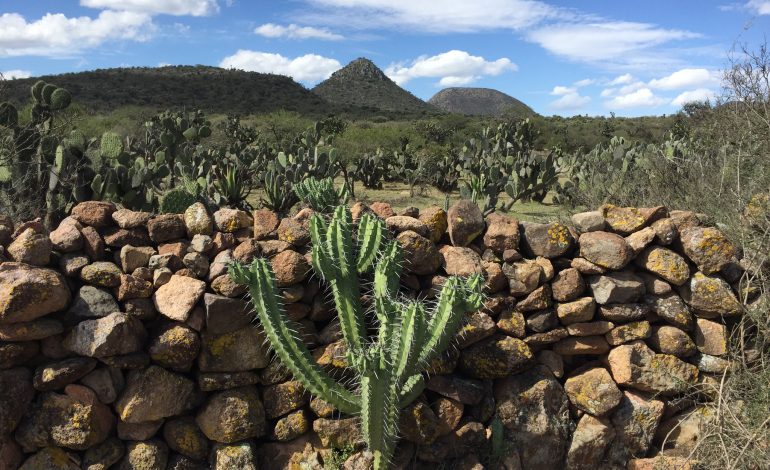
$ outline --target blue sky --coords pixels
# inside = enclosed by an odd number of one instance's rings
[[[289,75],[310,88],[356,57],[367,56],[403,87],[425,100],[446,86],[475,86],[495,88],[522,100],[543,115],[650,115],[676,112],[683,102],[720,95],[720,70],[726,66],[730,50],[738,43],[756,47],[770,29],[770,0],[673,0],[619,1],[449,0],[437,1],[399,0],[0,0],[0,71],[8,78],[124,66],[156,66],[170,64],[204,64]]]

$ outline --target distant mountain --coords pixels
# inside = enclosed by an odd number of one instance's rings
[[[341,112],[341,108],[330,103],[290,78],[282,75],[266,74],[199,65],[195,66],[173,66],[154,68],[117,68],[13,80],[8,80],[0,84],[0,101],[10,101],[21,106],[30,99],[30,86],[40,79],[68,89],[72,93],[74,102],[88,109],[99,111],[110,111],[123,106],[132,105],[161,109],[199,108],[212,113],[254,114],[282,110],[296,111],[304,115],[319,116]],[[367,112],[354,107],[347,107],[350,113],[363,113]]]
[[[484,115],[499,116],[505,114],[511,114],[518,117],[526,117],[535,115],[534,110],[519,100],[494,89],[463,87],[452,87],[439,91],[427,102],[446,112],[470,115]]]
[[[420,114],[429,114],[437,111],[431,106],[400,87],[383,73],[374,63],[365,58],[358,58],[334,73],[326,80],[322,82],[312,89],[312,92],[330,102],[346,106],[356,106],[375,111],[380,110],[403,113]]]

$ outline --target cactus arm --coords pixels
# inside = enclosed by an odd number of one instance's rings
[[[407,376],[411,375],[415,364],[416,355],[419,354],[425,328],[424,321],[425,312],[422,303],[414,302],[405,307],[402,311],[401,321],[396,334],[393,338],[392,358],[393,368],[397,378],[401,382]]]
[[[393,376],[388,367],[376,366],[361,378],[361,390],[362,430],[368,446],[374,457],[373,470],[385,470],[389,468],[395,446],[396,434],[395,426],[398,410],[395,401],[397,394],[392,382]]]
[[[315,272],[323,279],[329,282],[335,277],[335,273],[332,262],[324,248],[326,244],[326,233],[328,228],[323,218],[315,214],[311,217],[310,228],[312,251],[312,266]]]
[[[249,268],[236,264],[230,266],[231,275],[236,282],[247,284],[250,290],[251,302],[274,350],[282,362],[303,385],[313,394],[325,400],[343,413],[354,414],[358,412],[358,400],[353,394],[331,378],[316,364],[306,346],[301,342],[297,333],[291,326],[291,322],[285,312],[282,304],[278,302],[279,295],[275,286],[274,276],[266,260],[257,258]]]
[[[416,374],[409,377],[402,385],[399,395],[398,408],[402,409],[414,401],[424,390],[426,386],[425,377],[421,374]]]
[[[397,241],[391,241],[386,247],[375,269],[374,280],[374,295],[380,297],[394,297],[398,292],[401,270],[401,263],[402,255]]]
[[[376,218],[370,214],[364,214],[359,222],[358,233],[358,238],[359,250],[357,260],[357,269],[359,274],[363,274],[369,270],[377,255],[384,236],[384,224],[381,219]]]

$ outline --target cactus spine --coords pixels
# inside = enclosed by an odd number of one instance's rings
[[[399,411],[417,397],[424,388],[423,372],[434,357],[444,351],[459,328],[466,312],[480,308],[482,302],[481,289],[483,281],[479,275],[464,279],[452,277],[446,281],[433,311],[428,313],[422,303],[398,298],[401,254],[400,247],[396,241],[387,241],[384,222],[369,213],[363,216],[357,228],[357,245],[354,241],[351,214],[346,206],[338,206],[328,224],[320,215],[314,215],[311,221],[313,268],[331,287],[345,342],[347,346],[348,362],[358,378],[358,391],[352,391],[332,379],[313,359],[285,312],[276,288],[273,274],[266,260],[257,258],[250,266],[235,264],[230,267],[230,274],[237,283],[248,285],[253,306],[272,345],[281,361],[310,392],[329,402],[343,413],[360,415],[364,437],[374,457],[374,470],[384,470],[390,465],[396,441]],[[368,337],[359,277],[373,275],[373,295],[378,331],[377,337]]]

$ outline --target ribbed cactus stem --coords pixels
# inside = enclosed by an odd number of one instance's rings
[[[396,389],[394,381],[395,377],[383,356],[386,352],[380,349],[378,354],[372,359],[372,366],[361,378],[361,413],[363,435],[374,457],[374,470],[384,470],[389,468],[393,455],[397,433],[395,428],[398,416]]]
[[[231,275],[237,283],[248,284],[252,303],[271,345],[282,362],[304,386],[313,394],[325,400],[344,413],[353,414],[358,413],[359,405],[357,397],[334,380],[316,364],[307,348],[299,338],[299,334],[292,328],[292,323],[286,314],[282,304],[278,302],[279,296],[276,287],[273,273],[265,259],[256,259],[248,269],[237,264],[230,266]]]

